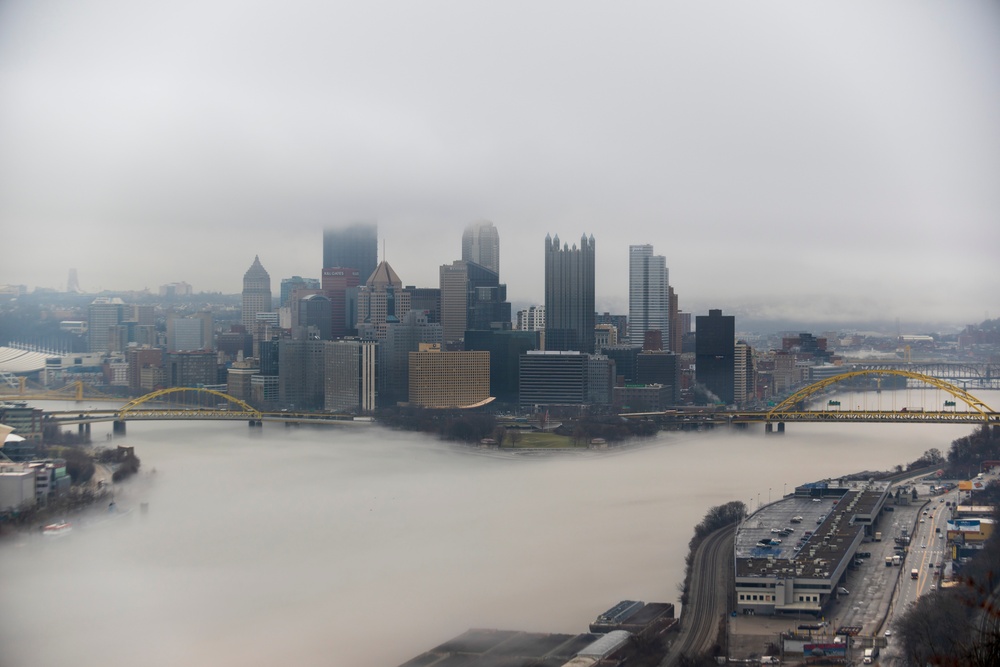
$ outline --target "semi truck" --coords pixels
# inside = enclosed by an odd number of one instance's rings
[[[863,664],[873,664],[875,659],[878,657],[879,653],[878,647],[871,648],[864,649],[863,660]]]

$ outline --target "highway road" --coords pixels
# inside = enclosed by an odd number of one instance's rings
[[[694,556],[688,603],[682,610],[679,633],[662,663],[662,667],[673,667],[682,655],[694,656],[710,650],[716,642],[721,621],[730,609],[729,598],[733,589],[733,558],[735,526],[728,526],[711,533],[699,546]]]

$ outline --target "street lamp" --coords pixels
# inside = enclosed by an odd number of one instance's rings
[[[768,492],[768,502],[770,505],[771,499],[771,487],[769,487]]]

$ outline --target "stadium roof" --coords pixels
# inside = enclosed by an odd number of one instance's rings
[[[51,354],[29,351],[13,348],[0,346],[0,372],[19,374],[24,374],[31,373],[43,370],[46,364],[45,360],[51,356]]]

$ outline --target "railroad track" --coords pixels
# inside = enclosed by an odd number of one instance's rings
[[[730,592],[733,588],[733,555],[735,526],[727,526],[712,533],[701,543],[695,553],[691,578],[688,604],[682,608],[679,634],[661,665],[665,667],[674,667],[681,655],[695,656],[710,650],[716,642],[720,620],[724,618],[729,608]]]

